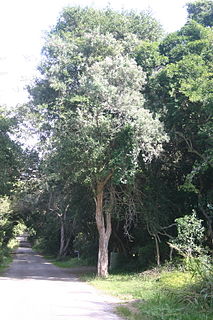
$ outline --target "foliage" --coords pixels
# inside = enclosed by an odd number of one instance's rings
[[[13,216],[13,214],[10,206],[11,202],[8,197],[1,197],[0,200],[0,247],[1,249],[6,247],[9,242],[9,241],[14,235],[14,229],[15,225],[19,222],[14,221]]]
[[[5,195],[10,193],[13,187],[16,180],[20,175],[19,171],[21,166],[21,151],[20,147],[11,137],[13,130],[16,125],[16,122],[14,118],[8,116],[3,108],[0,108],[0,164],[1,162],[0,177],[1,182],[0,189],[0,195]]]
[[[148,81],[145,88],[146,106],[154,109],[161,113],[161,118],[170,137],[170,141],[164,147],[164,156],[158,161],[153,162],[150,168],[150,172],[156,172],[158,181],[163,184],[168,191],[161,193],[164,199],[155,211],[160,225],[166,226],[163,215],[163,211],[159,209],[165,201],[171,215],[174,214],[174,218],[181,216],[185,210],[191,210],[195,207],[199,215],[203,214],[208,231],[208,242],[211,248],[213,236],[211,225],[212,221],[211,215],[208,209],[208,204],[211,204],[212,198],[209,191],[212,187],[212,183],[209,178],[212,174],[212,93],[210,88],[212,81],[212,40],[213,38],[212,29],[201,25],[193,20],[189,20],[180,30],[167,36],[160,44],[156,52],[156,57],[160,51],[161,58],[148,78]],[[150,205],[154,209],[153,200]],[[150,197],[152,197],[152,193],[150,189]],[[170,218],[167,224],[171,224]],[[164,64],[161,63],[163,58]]]
[[[162,28],[160,25],[152,16],[148,11],[146,12],[125,11],[117,12],[109,8],[102,10],[93,9],[93,8],[70,7],[64,10],[58,20],[58,22],[54,28],[53,27],[52,33],[55,33],[63,35],[68,32],[78,36],[80,36],[86,31],[88,34],[98,28],[101,34],[111,33],[117,40],[124,39],[126,35],[130,33],[137,36],[140,39],[153,41],[159,38],[162,34]]]
[[[12,250],[16,247],[17,243],[14,239],[17,234],[17,228],[18,222],[14,216],[12,211],[11,208],[11,202],[9,198],[10,197],[5,196],[4,197],[0,197],[0,272],[4,270],[8,265],[11,261],[11,250]]]
[[[76,170],[77,177],[81,178],[93,187],[95,182],[103,179],[113,172],[113,177],[116,182],[125,181],[130,176],[134,174],[138,155],[141,149],[146,160],[161,151],[160,139],[164,139],[162,126],[148,111],[141,108],[142,99],[139,90],[143,76],[133,61],[119,56],[112,58],[107,58],[101,62],[94,63],[92,67],[88,68],[81,78],[80,83],[81,96],[86,98],[85,104],[83,101],[71,118],[63,126],[64,130],[58,146],[61,162],[68,161],[72,167],[73,174]],[[69,158],[65,157],[69,153]]]
[[[192,19],[205,26],[213,27],[213,4],[211,0],[198,0],[187,4],[188,18],[191,19]]]
[[[14,190],[16,182],[20,177],[23,166],[23,153],[20,146],[14,139],[13,132],[17,127],[17,119],[1,107],[0,111],[0,176],[1,185],[0,186],[0,263],[4,263],[5,259],[7,260],[9,254],[9,250],[8,245],[10,241],[15,235],[15,227],[18,223],[17,218],[13,213],[11,206],[11,200],[10,196]]]
[[[178,234],[176,238],[171,241],[171,246],[172,244],[177,251],[183,256],[187,258],[193,257],[202,253],[203,249],[202,247],[202,243],[204,239],[204,228],[202,225],[202,220],[197,219],[195,210],[194,212],[193,210],[192,215],[189,216],[187,215],[181,218],[178,218],[175,220],[177,224],[177,228]]]

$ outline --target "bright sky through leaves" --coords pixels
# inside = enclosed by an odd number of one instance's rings
[[[27,98],[27,94],[23,91],[23,87],[30,81],[35,73],[36,67],[39,61],[44,32],[46,30],[55,23],[58,16],[63,7],[75,5],[90,6],[104,8],[111,2],[107,0],[95,0],[97,1],[85,0],[76,1],[68,0],[18,0],[8,0],[0,2],[0,37],[1,41],[0,64],[0,104],[13,105],[24,102]],[[186,8],[183,6],[190,1],[184,0],[113,0],[110,6],[115,9],[130,9],[143,10],[147,8],[151,8],[154,15],[161,23],[167,32],[171,32],[177,30],[185,23],[186,15]]]

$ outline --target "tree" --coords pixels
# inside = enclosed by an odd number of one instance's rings
[[[11,137],[13,130],[16,126],[15,118],[9,117],[1,107],[0,112],[0,162],[1,166],[0,173],[0,179],[1,183],[0,188],[0,195],[8,195],[11,191],[15,182],[20,175],[21,161],[21,156],[22,152],[20,147]]]
[[[11,210],[10,206],[10,202],[9,198],[5,196],[0,198],[0,248],[1,250],[5,248],[11,238],[12,238],[13,234],[13,229],[15,225],[14,219],[13,219]],[[0,263],[2,257],[0,253]]]
[[[188,18],[191,19],[192,19],[203,25],[208,27],[212,27],[213,25],[213,2],[210,0],[200,0],[190,3],[187,4]]]
[[[198,219],[197,219],[195,210],[193,211],[191,215],[187,215],[181,218],[176,219],[177,227],[178,234],[176,238],[171,241],[170,245],[176,249],[180,254],[188,259],[192,257],[202,253],[203,252],[202,243],[204,239],[204,228],[202,225],[202,220]]]
[[[197,212],[204,215],[208,227],[210,238],[210,243],[212,243],[212,218],[208,206],[212,201],[209,192],[211,188],[211,182],[209,177],[212,173],[212,125],[211,121],[212,115],[212,91],[210,88],[212,85],[212,63],[213,59],[212,52],[212,29],[199,24],[193,20],[189,20],[185,26],[178,31],[169,35],[160,43],[159,48],[164,64],[160,63],[155,69],[155,71],[149,78],[145,90],[145,95],[147,99],[146,105],[151,105],[153,109],[161,113],[161,119],[165,122],[165,127],[171,138],[169,142],[165,147],[164,158],[166,163],[161,165],[174,174],[177,192],[185,190],[191,198],[191,209],[196,208]],[[189,206],[186,210],[190,210]]]
[[[142,108],[142,97],[140,93],[141,84],[144,76],[140,69],[136,66],[135,62],[127,57],[118,56],[113,58],[108,57],[104,60],[100,62],[96,62],[83,73],[80,80],[79,92],[81,95],[81,103],[71,117],[61,123],[63,135],[57,134],[59,140],[54,146],[60,156],[60,162],[63,167],[70,168],[71,179],[83,182],[89,185],[93,191],[96,205],[96,222],[99,234],[99,248],[98,271],[98,276],[107,276],[108,268],[108,244],[111,233],[111,215],[105,197],[105,192],[107,184],[111,181],[115,183],[126,182],[134,175],[137,165],[137,158],[141,151],[145,160],[150,160],[153,156],[157,156],[161,150],[161,142],[165,140],[166,136],[163,132],[163,128],[158,119],[154,119],[149,111]]]
[[[19,144],[15,141],[13,133],[17,128],[17,119],[13,116],[4,110],[4,108],[0,107],[0,183],[1,181],[0,188],[0,251],[1,249],[0,258],[0,263],[4,256],[4,252],[10,239],[14,237],[14,228],[18,223],[17,216],[13,214],[11,207],[11,196],[14,192],[15,186],[21,175],[23,164],[23,153]]]
[[[144,81],[144,73],[130,57],[135,46],[139,41],[136,30],[131,31],[136,20],[144,24],[138,26],[138,30],[148,23],[142,17],[132,13],[128,15],[115,15],[111,11],[97,12],[91,16],[91,10],[77,9],[65,10],[56,26],[51,32],[47,43],[43,50],[44,59],[40,68],[42,75],[29,90],[33,98],[31,110],[42,119],[40,127],[44,137],[49,136],[50,149],[47,153],[47,156],[58,159],[60,175],[72,183],[76,181],[87,185],[92,189],[96,206],[96,221],[99,234],[99,246],[98,275],[106,276],[108,272],[108,244],[111,233],[110,199],[105,198],[108,183],[126,183],[135,173],[137,166],[137,159],[140,152],[147,162],[162,150],[161,143],[167,139],[162,126],[157,117],[153,117],[149,111],[142,108],[143,98],[140,91]],[[126,19],[128,28],[120,33],[114,34],[109,25],[112,15],[115,22],[121,27],[119,19]],[[94,19],[100,16],[103,22],[98,30],[94,26]],[[90,17],[86,24],[85,16]],[[81,11],[82,19],[78,18]],[[117,30],[114,24],[113,31]]]

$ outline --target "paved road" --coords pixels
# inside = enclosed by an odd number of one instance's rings
[[[61,269],[47,262],[39,255],[33,252],[31,248],[27,246],[23,247],[23,241],[22,246],[18,248],[13,262],[10,267],[4,275],[0,277],[0,319],[4,320],[89,320],[93,319],[104,320],[118,320],[121,319],[112,312],[117,302],[116,298],[104,295],[94,288],[85,283],[79,281],[74,275],[70,274],[70,271]]]

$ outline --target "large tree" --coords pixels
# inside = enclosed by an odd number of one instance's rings
[[[103,61],[95,63],[85,71],[80,80],[79,90],[81,93],[81,102],[78,106],[77,110],[73,112],[69,119],[62,121],[63,135],[57,134],[58,140],[55,145],[61,156],[61,162],[67,172],[68,167],[72,179],[88,184],[93,191],[96,207],[96,222],[99,234],[99,246],[98,275],[102,276],[106,276],[108,271],[108,244],[111,233],[111,223],[110,200],[105,197],[106,188],[109,182],[116,183],[124,183],[128,182],[130,178],[134,176],[137,165],[137,159],[140,152],[141,152],[146,162],[154,156],[158,155],[162,148],[161,144],[166,138],[163,128],[158,119],[154,119],[150,112],[142,108],[143,99],[140,93],[141,83],[143,80],[143,74],[140,69],[136,66],[135,62],[127,57],[117,56],[119,57],[108,57]]]
[[[127,20],[129,27],[119,37],[109,30],[113,34],[107,33],[108,14],[99,12],[104,22],[98,29],[91,26],[91,19],[94,23],[90,10],[71,9],[62,14],[61,19],[55,29],[50,33],[48,42],[43,51],[45,57],[41,66],[42,77],[29,89],[32,97],[32,111],[41,118],[41,131],[44,137],[49,136],[50,149],[47,153],[47,157],[57,159],[59,164],[58,173],[71,183],[76,181],[88,185],[93,192],[96,207],[95,214],[99,238],[98,276],[107,276],[108,270],[108,244],[111,233],[111,201],[106,192],[109,183],[127,183],[134,175],[137,168],[137,156],[141,153],[145,161],[149,161],[162,150],[162,142],[167,139],[160,121],[147,110],[143,108],[143,97],[140,92],[143,85],[145,76],[141,69],[131,57],[135,46],[140,42],[135,28],[132,35],[133,20],[146,24],[146,20],[142,21],[143,17],[132,14],[122,16],[114,14],[114,17]],[[90,19],[88,23],[79,18],[80,10],[83,18],[89,15]],[[109,10],[111,19],[113,13]],[[101,32],[103,25],[105,30]]]

